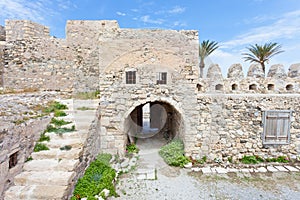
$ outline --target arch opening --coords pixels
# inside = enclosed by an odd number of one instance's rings
[[[257,90],[257,85],[256,84],[253,84],[249,85],[249,90]]]
[[[275,85],[273,84],[268,84],[267,86],[268,90],[274,90],[275,89]]]
[[[124,131],[128,138],[127,144],[138,143],[138,145],[143,144],[147,141],[151,140],[152,145],[154,145],[150,147],[161,147],[174,138],[182,138],[184,129],[184,123],[182,118],[182,114],[173,106],[167,102],[159,101],[155,101],[151,102],[147,102],[135,107],[133,111],[129,114],[125,120],[124,125]]]
[[[238,85],[236,84],[232,84],[231,88],[232,88],[233,91],[238,90]]]
[[[288,91],[292,91],[293,89],[293,85],[292,84],[288,84],[287,86],[286,84],[286,90]]]
[[[223,89],[223,85],[221,84],[219,84],[215,86],[215,90],[218,91],[222,91]]]

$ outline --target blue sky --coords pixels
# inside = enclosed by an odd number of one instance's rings
[[[224,73],[229,66],[234,63],[241,63],[246,70],[250,64],[244,63],[241,54],[249,44],[263,44],[267,42],[276,42],[282,45],[283,51],[285,52],[272,58],[268,66],[279,63],[284,64],[287,68],[294,63],[300,63],[300,0],[209,0],[186,0],[182,1],[178,0],[169,1],[147,0],[62,0],[0,0],[0,24],[4,25],[5,19],[28,19],[49,26],[52,35],[62,38],[66,37],[64,31],[67,20],[90,20],[113,19],[118,20],[119,24],[121,28],[140,28],[177,29],[175,30],[187,29],[198,30],[200,41],[208,39],[219,42],[220,48],[207,59],[208,64],[213,62],[220,65]]]

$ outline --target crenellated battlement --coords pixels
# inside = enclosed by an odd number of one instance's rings
[[[252,64],[249,68],[246,76],[244,76],[243,69],[241,64],[233,64],[228,70],[227,76],[225,79],[222,74],[220,67],[216,64],[211,65],[208,69],[207,77],[200,80],[196,87],[199,93],[233,93],[237,94],[246,93],[276,94],[295,93],[300,93],[300,63],[291,65],[287,74],[285,71],[284,66],[280,64],[272,65],[269,70],[266,77],[259,64]]]

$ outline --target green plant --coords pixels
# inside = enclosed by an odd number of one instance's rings
[[[139,151],[138,146],[137,148],[136,144],[130,144],[126,146],[126,152],[130,154],[133,153],[138,153]]]
[[[190,162],[190,159],[185,156],[184,155],[184,145],[182,141],[177,139],[170,142],[170,143],[162,147],[159,151],[160,156],[161,156],[168,165],[174,166],[178,166],[182,167],[189,162]]]
[[[228,162],[231,163],[232,163],[233,159],[231,156],[229,157],[228,158]]]
[[[273,162],[284,163],[288,163],[290,161],[288,157],[284,156],[279,156],[276,158],[268,158],[267,157],[266,162]]]
[[[44,151],[45,150],[49,150],[49,148],[44,144],[40,143],[36,143],[35,147],[34,148],[34,152]]]
[[[67,116],[67,114],[63,111],[59,110],[55,110],[54,113],[54,117],[60,117]]]
[[[33,159],[30,155],[25,161],[25,162],[29,162],[29,161],[33,160]]]
[[[100,91],[98,90],[94,91],[88,92],[79,92],[74,95],[75,100],[76,99],[80,99],[84,100],[89,99],[95,99],[99,98]]]
[[[88,110],[96,110],[94,108],[86,107],[85,106],[77,108],[77,110],[85,111]]]
[[[260,158],[262,157],[256,156],[243,156],[241,160],[242,163],[245,164],[255,164],[259,163],[264,162],[264,159]]]
[[[66,125],[71,123],[73,122],[62,120],[64,119],[60,119],[52,118],[50,123],[55,125],[56,126],[61,126]]]
[[[66,150],[67,151],[72,149],[72,146],[70,145],[66,145],[62,147],[60,147],[60,150]]]
[[[45,135],[45,133],[42,133],[38,141],[38,142],[49,141],[50,141],[50,137]]]
[[[68,109],[67,105],[62,104],[56,101],[52,101],[48,103],[47,107],[43,109],[43,112],[48,113],[54,112],[58,110],[63,110]]]
[[[50,124],[51,125],[48,125],[45,131],[46,132],[53,132],[59,134],[65,133],[67,132],[71,132],[75,131],[75,125],[74,125],[70,128],[62,128],[58,127],[60,128],[54,127],[54,126]]]
[[[112,159],[112,155],[107,153],[101,153],[103,154],[99,154],[96,159],[103,163],[103,164],[110,165],[110,160]]]
[[[99,194],[103,189],[107,189],[110,191],[109,195],[112,196],[117,196],[117,194],[114,187],[113,181],[116,176],[116,171],[109,166],[111,165],[107,165],[107,162],[109,162],[109,156],[105,155],[103,156],[98,156],[98,158],[90,164],[90,165],[86,170],[83,177],[79,178],[79,179],[75,187],[71,200],[75,200],[83,198],[92,199],[96,199],[95,196]]]

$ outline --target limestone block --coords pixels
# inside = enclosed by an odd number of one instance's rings
[[[242,66],[241,64],[233,64],[233,66],[232,64],[228,70],[228,72],[227,77],[229,78],[240,79],[244,78],[244,76]]]
[[[267,77],[277,78],[279,79],[288,77],[287,76],[287,75],[284,69],[284,66],[280,64],[276,64],[278,65],[272,65],[269,70]]]
[[[262,69],[262,66],[259,64],[252,64],[249,68],[247,75],[248,77],[261,78],[265,77],[264,73]]]
[[[289,69],[288,72],[288,76],[292,78],[300,77],[300,63],[296,63],[298,64],[292,64]]]

